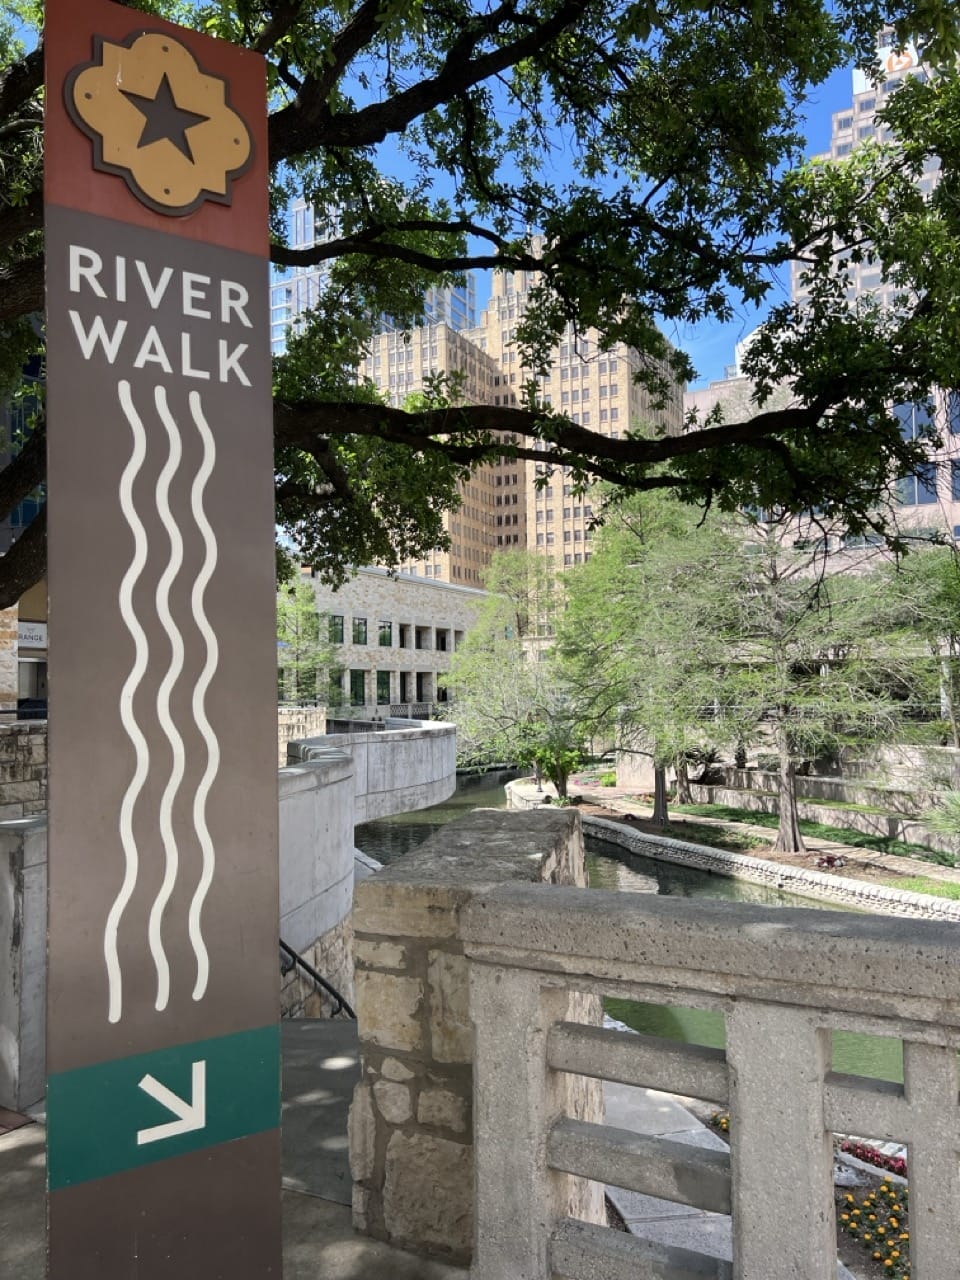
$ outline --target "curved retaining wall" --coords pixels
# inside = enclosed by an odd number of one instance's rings
[[[638,855],[773,886],[802,896],[823,899],[878,913],[943,921],[960,922],[960,902],[854,880],[680,841],[633,831],[616,822],[584,815],[582,819],[585,832],[616,844]]]
[[[325,735],[288,744],[288,766],[325,759],[331,750],[345,753],[352,759],[354,768],[354,820],[357,824],[431,806],[448,798],[456,788],[456,731],[454,725],[443,722],[418,722],[411,728],[395,727],[395,722],[389,722],[386,730]]]

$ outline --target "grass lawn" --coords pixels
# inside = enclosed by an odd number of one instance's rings
[[[918,876],[886,882],[887,886],[912,892],[921,893],[954,900],[960,900],[960,883],[936,880],[926,877]]]
[[[799,824],[802,835],[892,855],[918,858],[940,865],[952,867],[957,865],[953,855],[936,851],[895,839],[832,826],[801,818]],[[776,829],[779,824],[778,815],[720,805],[694,804],[674,807],[675,812]]]

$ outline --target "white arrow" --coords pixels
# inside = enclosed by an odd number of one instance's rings
[[[205,1076],[206,1062],[202,1060],[192,1063],[192,1095],[189,1102],[174,1093],[148,1073],[137,1086],[179,1118],[173,1121],[137,1131],[137,1145],[144,1145],[204,1128],[206,1123]]]

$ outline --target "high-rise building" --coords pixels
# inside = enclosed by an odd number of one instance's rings
[[[553,408],[600,435],[615,439],[646,423],[678,435],[683,429],[682,388],[678,387],[666,408],[656,407],[648,389],[634,380],[640,366],[640,354],[620,343],[605,351],[595,329],[577,330],[569,324],[557,346],[548,373],[537,380],[538,403]],[[590,559],[594,510],[589,493],[577,494],[570,470],[528,460],[512,466],[522,493],[520,526],[525,525],[525,537],[517,537],[518,528],[504,526],[502,545],[497,525],[498,547],[518,543],[551,559],[559,569]],[[525,312],[537,280],[536,272],[495,272],[490,302],[482,313],[478,329],[467,335],[496,363],[500,372],[500,386],[494,388],[494,403],[515,406],[522,402],[524,388],[535,374],[523,365],[517,342],[517,327]]]
[[[494,272],[490,300],[477,319],[475,277],[470,273],[463,285],[427,291],[424,325],[403,332],[384,316],[357,371],[358,377],[372,382],[392,405],[401,407],[410,395],[427,390],[429,378],[446,374],[445,392],[468,404],[519,407],[534,373],[524,366],[517,342],[517,329],[538,279],[535,271]],[[565,468],[512,457],[506,451],[498,460],[477,469],[461,487],[461,505],[446,518],[450,547],[402,567],[407,574],[474,587],[481,585],[492,556],[499,550],[527,548],[543,554],[561,568],[590,559],[593,507],[589,495],[575,494],[573,478]],[[573,421],[612,439],[643,423],[678,434],[684,426],[681,387],[665,408],[655,407],[649,390],[635,381],[641,356],[622,344],[603,350],[596,330],[577,331],[570,325],[558,344],[549,372],[537,380],[538,403],[559,409]],[[273,351],[282,352],[287,329],[319,298],[326,267],[291,269],[271,287]],[[293,248],[316,244],[317,222],[315,211],[301,199],[291,207],[289,233]]]
[[[314,266],[288,268],[277,274],[271,285],[270,299],[271,319],[271,347],[274,355],[283,354],[288,327],[297,325],[306,312],[318,303],[327,279],[330,264],[321,263]],[[456,331],[471,327],[476,324],[476,279],[469,272],[462,284],[430,287],[424,297],[424,318],[427,323],[444,323]],[[314,206],[301,197],[291,204],[288,216],[288,233],[290,248],[307,251],[338,230],[336,214],[327,216],[323,225]],[[384,314],[378,320],[376,328],[384,332],[396,330],[397,326],[393,318]]]
[[[951,533],[960,542],[960,398],[954,390],[931,388],[928,403],[895,405],[895,411],[906,439],[918,439],[934,430],[946,441],[927,466],[897,482],[897,493],[902,512],[902,525]],[[830,151],[818,158],[841,160],[873,138],[888,143],[893,137],[877,118],[877,113],[908,78],[926,79],[929,74],[912,45],[897,52],[888,33],[878,43],[878,63],[884,79],[876,84],[861,70],[853,70],[852,103],[833,114]],[[903,288],[883,280],[881,266],[866,255],[861,262],[846,261],[849,280],[847,296],[850,303],[869,294],[883,306],[892,306]],[[939,183],[940,165],[938,158],[930,157],[918,182],[923,193],[930,194]],[[802,278],[803,265],[795,262],[792,268],[793,297],[801,306],[809,293]]]

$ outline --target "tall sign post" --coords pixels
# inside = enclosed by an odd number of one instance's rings
[[[47,0],[46,205],[50,722],[48,1065],[49,1274],[55,1280],[267,1279],[280,1276],[278,930],[272,445],[268,324],[268,234],[265,71],[260,56],[104,0]]]

